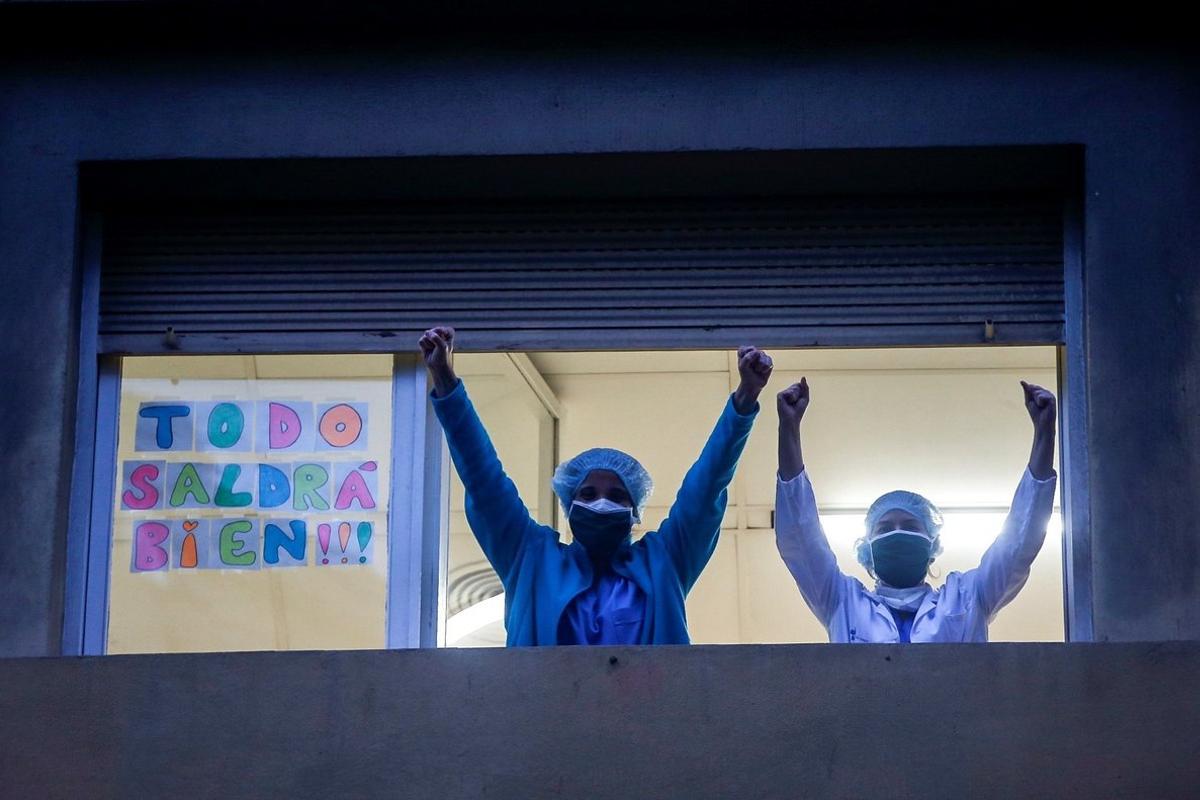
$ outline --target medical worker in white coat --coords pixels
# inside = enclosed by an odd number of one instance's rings
[[[978,567],[964,572],[949,572],[942,587],[934,590],[926,581],[930,564],[941,551],[939,534],[943,518],[934,504],[913,492],[897,491],[882,495],[868,510],[864,535],[856,544],[857,558],[876,581],[870,590],[857,579],[841,572],[820,524],[815,497],[802,457],[800,425],[811,396],[805,378],[777,395],[779,419],[779,469],[776,500],[776,533],[778,549],[806,603],[826,628],[831,643],[986,642],[989,622],[1026,584],[1032,563],[1042,546],[1052,511],[1056,480],[1053,464],[1056,412],[1055,396],[1042,387],[1022,382],[1025,404],[1034,426],[1031,456],[1000,534],[984,554]]]

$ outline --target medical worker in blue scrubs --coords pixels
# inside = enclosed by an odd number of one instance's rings
[[[806,379],[777,395],[779,419],[779,473],[777,477],[776,512],[777,547],[808,606],[825,627],[832,643],[987,642],[988,625],[1000,610],[1016,596],[1029,577],[1031,565],[1043,543],[1052,510],[1056,481],[1053,465],[1056,413],[1055,396],[1044,388],[1022,382],[1025,405],[1034,426],[1030,458],[1001,531],[976,568],[963,572],[949,572],[942,587],[934,590],[925,580],[932,562],[941,551],[940,532],[943,517],[935,505],[917,493],[893,490],[877,499],[868,510],[863,537],[856,543],[857,558],[876,582],[870,590],[857,579],[841,572],[821,526],[813,490],[802,457],[800,425],[811,396]]]
[[[471,529],[500,578],[506,593],[505,619],[508,645],[689,644],[684,600],[715,550],[727,502],[727,489],[759,408],[757,399],[772,372],[771,358],[754,347],[742,347],[738,354],[740,384],[727,402],[699,458],[686,474],[675,501],[660,528],[632,541],[632,527],[639,520],[653,487],[649,474],[634,457],[612,448],[589,449],[558,466],[552,484],[565,513],[575,541],[563,545],[556,530],[533,520],[502,465],[453,367],[454,329],[440,326],[426,331],[418,342],[433,385],[432,402],[447,439],[451,457],[466,490],[466,513]],[[650,398],[627,398],[625,412],[632,413],[635,402],[652,402]],[[614,413],[621,413],[620,398],[614,398]]]

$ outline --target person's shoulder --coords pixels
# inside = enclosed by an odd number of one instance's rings
[[[567,547],[568,545],[562,542],[561,534],[554,528],[534,520],[530,519],[526,535],[546,544],[550,546],[558,546]]]
[[[631,550],[644,549],[651,549],[662,546],[662,536],[657,529],[647,531],[633,541],[630,545]]]
[[[877,599],[876,595],[857,578],[848,574],[842,573],[841,578],[846,590],[855,594]]]
[[[943,584],[935,590],[939,597],[956,597],[971,596],[973,592],[973,583],[976,570],[972,569],[964,572],[960,571],[952,571],[946,574]]]
[[[555,555],[566,556],[572,548],[573,543],[564,542],[561,534],[552,527],[537,522],[531,519],[523,535],[524,541],[523,549],[526,554],[535,554],[539,557],[543,558]]]
[[[629,552],[632,558],[655,558],[668,554],[669,539],[656,529],[645,532],[629,545]]]

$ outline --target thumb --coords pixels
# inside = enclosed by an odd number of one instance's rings
[[[1022,380],[1020,381],[1023,391],[1023,398],[1026,404],[1036,404],[1037,397],[1033,391],[1031,385]]]

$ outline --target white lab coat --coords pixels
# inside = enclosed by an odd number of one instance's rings
[[[979,566],[966,572],[950,572],[939,590],[928,587],[914,618],[909,638],[913,642],[987,642],[987,626],[1000,609],[1015,597],[1028,579],[1031,564],[1042,546],[1053,505],[1057,476],[1037,481],[1026,468],[1001,533],[984,554]],[[786,482],[777,479],[776,512],[776,540],[779,551],[807,604],[827,630],[831,643],[898,643],[900,634],[889,609],[876,593],[870,591],[857,579],[841,572],[820,523],[814,493],[805,472]]]

